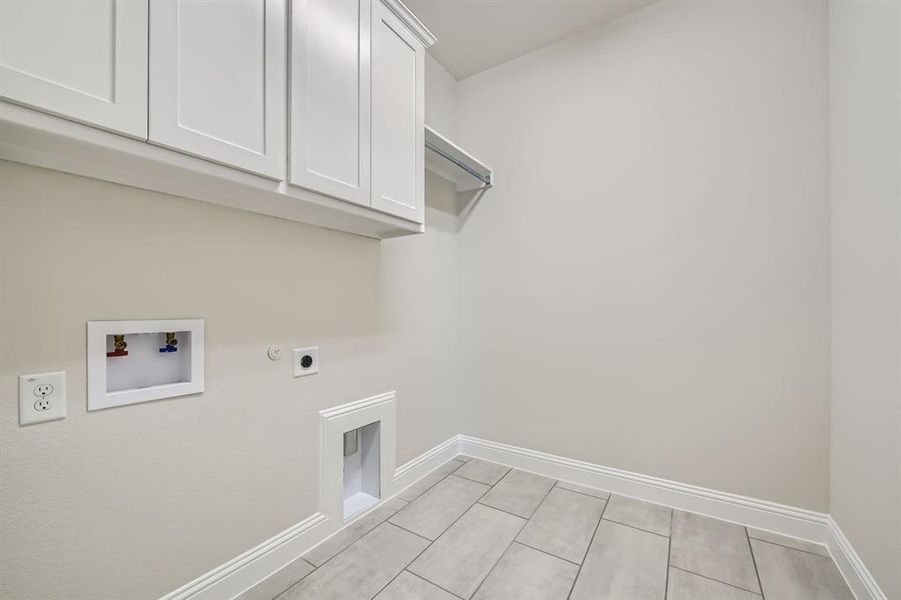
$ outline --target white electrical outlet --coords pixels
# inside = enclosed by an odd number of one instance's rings
[[[19,425],[62,419],[67,416],[66,391],[66,375],[64,371],[39,374],[23,375],[19,376]]]
[[[309,347],[305,348],[298,348],[294,349],[294,377],[300,377],[319,373],[318,347]]]

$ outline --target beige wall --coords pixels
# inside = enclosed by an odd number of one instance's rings
[[[475,207],[461,233],[463,308],[468,365],[463,392],[481,418],[467,423],[467,433],[601,464],[818,510],[827,508],[829,416],[829,241],[826,26],[823,2],[661,2],[660,3],[459,82],[461,143],[497,170],[497,186]]]
[[[836,521],[889,598],[901,598],[901,3],[865,1],[829,3],[831,102],[832,251],[833,344],[832,349],[832,427],[830,509]]]
[[[456,218],[441,211],[451,192],[439,180],[429,179],[428,234],[383,242],[78,177],[0,162],[0,553],[0,599],[138,599],[159,597],[300,521],[318,509],[318,409],[397,389],[398,417],[397,458],[400,465],[462,430],[454,377],[459,285]],[[200,395],[87,413],[85,397],[85,321],[96,319],[133,319],[197,317],[206,318],[206,392]],[[18,427],[17,374],[59,369],[67,370],[69,417],[64,421]],[[265,349],[273,342],[286,348],[319,344],[321,375],[294,380],[291,360],[269,361]]]
[[[425,119],[426,123],[450,139],[456,139],[458,133],[457,112],[458,99],[457,95],[458,83],[448,71],[427,53],[425,61],[426,96],[425,101]]]

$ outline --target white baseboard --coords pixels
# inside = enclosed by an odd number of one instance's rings
[[[405,464],[395,470],[393,495],[415,483],[416,481],[459,454],[458,441],[459,436],[455,436],[442,443]]]
[[[836,564],[848,583],[858,600],[888,600],[886,595],[881,589],[838,525],[830,515],[828,519],[828,536],[826,544]]]
[[[485,459],[557,479],[561,479],[660,504],[826,545],[839,569],[858,600],[888,600],[830,515],[603,466],[458,434],[396,469],[391,490],[392,497],[448,460],[459,454]],[[296,559],[338,531],[345,524],[317,513],[261,544],[165,596],[160,600],[223,600],[233,598]]]
[[[320,513],[316,513],[309,517],[235,558],[162,597],[161,600],[224,600],[234,598],[295,560],[342,528],[346,523]],[[458,454],[458,436],[454,436],[396,469],[389,491],[390,497],[382,500],[387,500]],[[362,514],[356,516],[354,521],[381,504],[381,501]]]
[[[858,600],[887,600],[887,598],[830,515],[822,513],[621,470],[467,436],[461,434],[458,438],[461,453],[550,477],[560,479],[667,506],[826,545],[840,571]]]
[[[296,559],[308,550],[337,531],[340,527],[331,519],[320,513],[316,513],[257,546],[164,596],[161,600],[221,600],[233,598]]]
[[[812,511],[621,470],[467,436],[460,436],[460,449],[464,454],[497,462],[557,479],[561,479],[635,498],[684,510],[824,544],[827,538],[827,525],[828,515]]]

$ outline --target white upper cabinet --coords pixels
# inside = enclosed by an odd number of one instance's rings
[[[150,94],[149,137],[151,142],[279,180],[284,179],[286,156],[286,13],[284,0],[150,0]]]
[[[292,0],[290,125],[291,135],[289,181],[293,184],[362,205],[369,205],[370,173],[370,47],[369,38],[370,0]]]
[[[371,46],[372,72],[371,98],[372,122],[372,169],[371,206],[376,209],[421,223],[424,216],[424,46],[398,18],[380,0],[372,0]]]
[[[147,54],[148,17],[146,0],[0,0],[0,97],[64,117],[142,139],[147,138]]]
[[[0,158],[381,238],[424,231],[424,51],[436,38],[399,0],[0,0]]]

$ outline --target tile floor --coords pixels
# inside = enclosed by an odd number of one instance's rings
[[[359,519],[277,573],[240,596],[240,600],[635,600],[853,600],[852,594],[823,546],[551,479],[477,459],[457,457]]]

